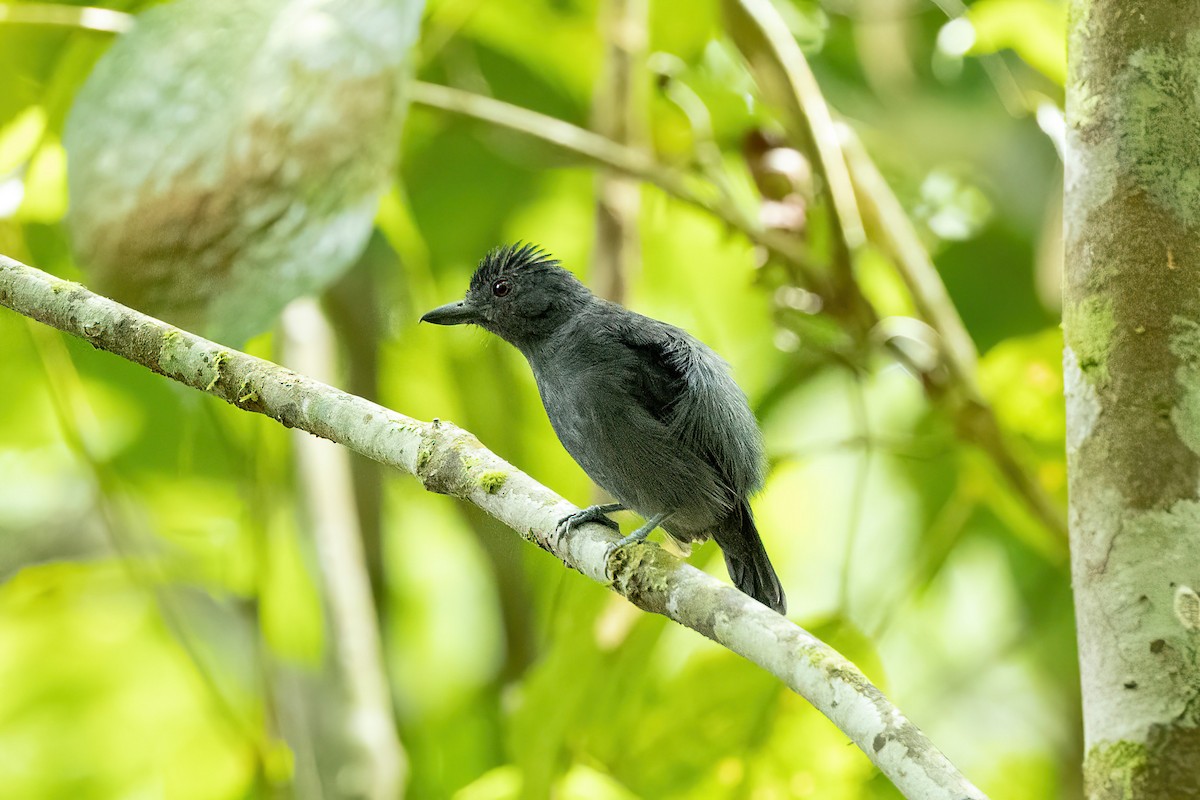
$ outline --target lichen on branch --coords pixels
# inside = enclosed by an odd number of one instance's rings
[[[987,800],[858,668],[818,638],[728,585],[646,543],[613,551],[614,533],[595,523],[576,527],[568,537],[556,535],[556,522],[579,509],[486,449],[472,434],[447,422],[421,422],[269,362],[202,338],[0,255],[0,304],[226,402],[335,442],[417,477],[428,490],[466,499],[582,574],[610,586],[642,609],[667,616],[760,665],[806,699],[840,728],[910,800]]]

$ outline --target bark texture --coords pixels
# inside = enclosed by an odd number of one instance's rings
[[[1072,0],[1067,109],[1065,327],[1071,544],[1081,668],[1086,747],[1085,782],[1088,798],[1200,798],[1200,664],[1197,657],[1200,601],[1192,587],[1200,586],[1200,1]]]

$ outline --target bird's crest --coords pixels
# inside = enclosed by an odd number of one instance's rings
[[[489,284],[499,276],[561,267],[560,262],[540,247],[531,243],[518,242],[510,245],[493,248],[483,257],[471,280],[471,289]]]

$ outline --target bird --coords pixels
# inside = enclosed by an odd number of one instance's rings
[[[617,501],[590,506],[563,518],[557,528],[561,536],[584,522],[596,522],[620,531],[610,513],[632,509],[645,523],[615,544],[620,548],[643,540],[660,526],[673,541],[686,546],[712,538],[722,550],[731,580],[744,593],[781,614],[786,613],[786,596],[759,535],[749,498],[762,488],[765,475],[764,439],[746,397],[721,356],[684,330],[596,296],[554,257],[535,244],[519,242],[490,250],[479,262],[463,299],[425,312],[420,321],[440,325],[474,325],[500,337],[522,352],[530,365],[549,421],[565,449],[595,483]]]

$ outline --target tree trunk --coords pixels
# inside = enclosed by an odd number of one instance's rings
[[[1086,793],[1089,798],[1200,798],[1200,667],[1197,656],[1200,621],[1200,449],[1200,1],[1072,0],[1067,108],[1069,135],[1066,171],[1066,258],[1064,310],[1071,542],[1084,708]]]

